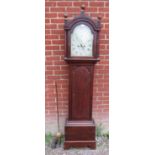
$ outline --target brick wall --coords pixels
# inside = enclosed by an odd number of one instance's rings
[[[46,91],[45,96],[46,96],[45,100],[46,106],[45,104],[46,120],[46,131],[50,131],[55,132],[57,129],[57,121],[56,95],[55,82],[57,83],[58,91],[58,98],[60,113],[60,119],[61,129],[63,132],[64,123],[68,113],[68,85],[69,81],[68,76],[68,64],[64,60],[64,28],[63,30],[64,22],[64,11],[68,12],[69,19],[73,17],[80,14],[80,6],[85,3],[86,9],[85,13],[96,19],[99,14],[102,18],[102,28],[100,34],[99,48],[100,60],[95,66],[93,96],[93,117],[97,123],[102,123],[108,129],[109,107],[109,73],[109,4],[108,0],[73,0],[75,1],[68,0],[64,1],[58,0],[46,0],[45,4],[46,8],[45,13],[45,25],[46,55],[46,78],[45,89]]]

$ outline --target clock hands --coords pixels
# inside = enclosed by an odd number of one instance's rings
[[[85,45],[81,44],[77,46],[80,47],[85,48]]]
[[[76,36],[76,40],[81,44],[77,46],[80,47],[85,48],[85,44],[84,46],[83,41],[80,40],[82,39],[78,39],[80,38],[76,35],[78,34],[74,35]]]
[[[81,47],[84,48],[86,48],[84,47],[86,46],[81,44]]]
[[[91,44],[92,38],[87,39],[89,38],[85,38],[83,37],[87,37],[82,34],[81,35],[77,33],[75,33],[74,36],[75,47],[76,51],[76,55],[81,56],[91,56],[92,55],[91,51],[91,47],[92,45]]]

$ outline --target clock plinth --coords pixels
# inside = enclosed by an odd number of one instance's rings
[[[83,8],[80,15],[81,16],[76,17],[72,20],[67,20],[67,16],[65,16],[65,23],[64,27],[65,31],[65,60],[69,65],[69,111],[68,118],[65,125],[65,136],[64,149],[67,149],[71,147],[88,147],[94,149],[96,148],[95,133],[96,130],[94,121],[92,118],[92,107],[93,89],[94,67],[95,63],[99,62],[98,43],[98,37],[99,31],[101,27],[100,20],[93,20],[85,15]]]
[[[68,149],[72,147],[78,148],[81,147],[88,147],[92,149],[94,149],[96,148],[95,133],[95,124],[93,120],[87,121],[77,121],[73,120],[71,121],[67,120],[66,122],[65,129],[65,136],[64,149]]]

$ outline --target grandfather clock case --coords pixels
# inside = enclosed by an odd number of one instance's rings
[[[65,125],[65,136],[64,149],[67,149],[71,147],[88,147],[94,149],[96,148],[95,131],[96,131],[95,127],[95,123],[92,117],[92,108],[93,88],[94,66],[99,60],[98,43],[99,33],[101,26],[100,22],[101,18],[94,20],[85,14],[85,6],[81,6],[81,11],[80,15],[71,20],[68,20],[67,13],[64,14],[65,20],[64,26],[65,34],[65,56],[64,60],[68,63],[69,67],[69,111],[68,118]]]

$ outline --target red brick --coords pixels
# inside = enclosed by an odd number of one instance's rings
[[[59,50],[59,46],[46,46],[46,50]]]
[[[48,29],[56,29],[57,27],[57,25],[55,24],[46,24],[45,28]]]
[[[46,66],[46,70],[60,70],[60,66]]]
[[[105,29],[109,29],[109,24],[107,23],[105,23],[104,26]]]
[[[63,18],[64,20],[64,13],[62,12],[63,13],[58,13],[58,18]]]
[[[68,74],[68,72],[60,70],[59,72],[59,70],[55,70],[54,74],[55,72],[55,75],[60,74]]]
[[[61,61],[54,61],[54,65],[65,65],[66,63],[67,62]]]
[[[45,43],[46,45],[50,45],[51,44],[51,40],[46,40]]]
[[[56,6],[56,2],[47,2],[46,1],[45,6],[51,7],[55,7]]]
[[[56,51],[52,51],[52,55],[62,55],[63,57],[64,53],[64,50],[54,50]]]
[[[97,12],[97,8],[93,7],[95,8],[86,8],[86,11],[91,12],[95,12],[96,13]]]
[[[93,7],[104,7],[104,2],[90,2],[90,6]]]
[[[45,19],[45,21],[46,24],[51,22],[50,21],[49,19]]]
[[[51,23],[59,23],[57,24],[61,23],[64,23],[64,19],[51,19],[51,21],[50,19]]]
[[[63,40],[53,40],[52,43],[55,44],[63,44],[64,46],[65,41]]]
[[[45,51],[45,54],[46,56],[51,55],[51,51]],[[46,43],[45,42],[45,44],[46,44]]]
[[[59,38],[58,35],[53,34],[51,35],[47,35],[46,34],[45,39],[58,39]]]
[[[64,13],[65,12],[65,8],[59,8],[61,7],[57,8],[52,8],[51,7],[50,12],[60,12]]]
[[[67,8],[67,12],[80,12],[80,8]]]
[[[50,33],[50,30],[47,30],[46,28],[45,33],[47,35],[51,34]]]
[[[104,18],[109,18],[109,13],[104,13]]]
[[[73,6],[80,7],[81,5],[85,5],[87,9],[88,3],[89,2],[80,2],[76,1],[78,2],[73,2]]]
[[[50,8],[49,7],[45,7],[45,11],[46,13],[50,11]]]
[[[59,24],[58,27],[58,29],[63,29],[64,28],[64,24]]]
[[[99,8],[99,12],[105,12],[103,13],[108,12],[109,12],[109,8]]]
[[[60,60],[60,56],[53,56],[49,57],[46,57],[46,62],[56,60]]]
[[[60,35],[60,34],[64,33],[64,30],[51,30],[51,33],[54,34]]]
[[[104,13],[91,13],[90,15],[94,17],[99,17],[97,16],[104,17]]]
[[[45,18],[56,18],[57,17],[57,13],[46,13],[45,16]]]
[[[67,1],[59,1],[61,2],[57,2],[57,6],[72,6],[72,2],[71,1],[65,2]]]
[[[64,35],[60,35],[60,39],[64,39],[66,37]]]
[[[109,7],[109,1],[105,1],[107,2],[104,2],[105,7]]]

